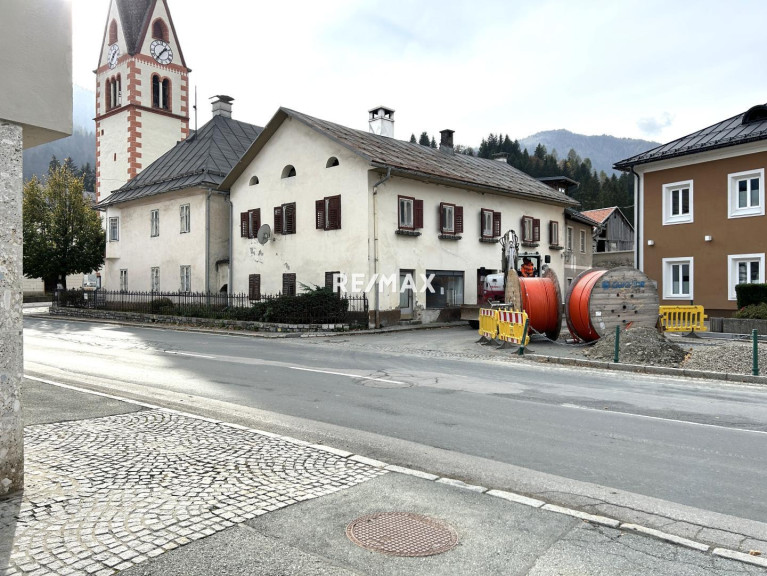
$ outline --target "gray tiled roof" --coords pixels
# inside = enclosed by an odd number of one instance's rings
[[[260,127],[221,116],[214,116],[211,120],[185,140],[180,142],[143,170],[134,178],[105,198],[98,206],[99,208],[171,191],[194,187],[203,187],[218,188],[227,174],[262,131]]]
[[[764,115],[764,106],[759,105],[752,108],[748,111],[673,141],[654,148],[643,153],[620,161],[614,164],[615,169],[627,171],[634,165],[652,162],[756,141],[767,139],[767,119]],[[742,122],[747,117],[747,123]]]
[[[287,117],[293,118],[335,141],[368,161],[371,165],[382,168],[391,168],[393,174],[460,187],[500,192],[561,205],[578,205],[577,201],[513,167],[507,163],[460,154],[448,154],[429,147],[350,128],[316,118],[285,108],[280,108],[264,130],[264,134],[253,145],[227,178],[224,185],[229,185],[242,172],[264,144]]]
[[[127,46],[128,54],[135,54],[138,49],[138,43],[146,21],[150,16],[149,9],[153,3],[153,0],[116,0],[117,5]]]

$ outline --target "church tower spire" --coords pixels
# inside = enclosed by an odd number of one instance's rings
[[[181,140],[187,137],[189,132],[189,98],[188,75],[191,70],[186,65],[166,0],[111,0],[96,75],[96,194],[99,201],[134,177],[143,169]]]

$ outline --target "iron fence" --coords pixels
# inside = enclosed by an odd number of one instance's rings
[[[250,294],[111,291],[102,289],[90,290],[56,290],[53,300],[53,307],[85,308],[112,311],[219,319],[298,324],[344,324],[368,326],[368,301],[365,294],[349,294],[339,295],[323,289],[310,291],[295,295],[262,295],[257,299],[251,299]]]

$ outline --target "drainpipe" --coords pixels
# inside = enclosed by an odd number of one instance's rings
[[[373,262],[374,268],[374,277],[377,278],[378,270],[378,258],[379,260],[378,243],[377,216],[377,188],[391,178],[391,167],[387,167],[386,175],[380,180],[373,184],[373,199],[374,221],[373,225],[374,243],[374,258]],[[379,290],[376,289],[374,298],[375,302],[374,315],[374,320],[375,328],[378,328],[380,324],[380,297]]]
[[[633,164],[630,169],[630,173],[635,177],[634,204],[635,247],[635,267],[640,270],[640,251],[642,247],[641,244],[642,239],[640,226],[641,222],[641,215],[642,207],[640,204],[640,178],[639,174],[635,172]]]

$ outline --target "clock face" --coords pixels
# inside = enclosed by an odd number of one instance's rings
[[[173,53],[168,43],[161,40],[155,40],[151,43],[150,52],[153,58],[160,64],[166,65],[172,62],[173,58]]]
[[[118,59],[120,55],[120,51],[117,44],[112,44],[109,48],[107,60],[109,68],[112,69],[116,66]]]

